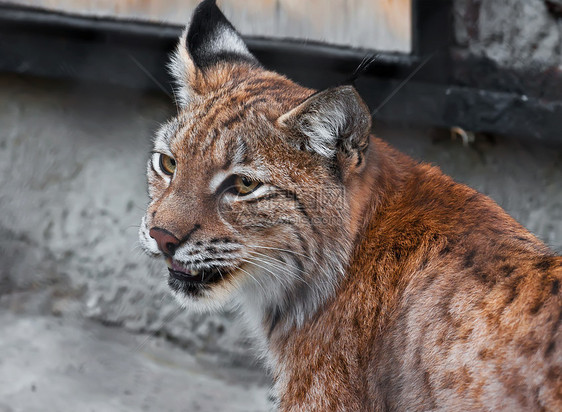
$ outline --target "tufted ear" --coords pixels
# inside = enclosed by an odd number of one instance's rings
[[[314,94],[298,106],[280,117],[277,121],[281,126],[287,128],[295,138],[299,147],[326,157],[332,158],[339,154],[349,157],[356,157],[358,165],[368,144],[371,122],[369,110],[355,89],[351,86],[339,86]]]
[[[169,64],[170,71],[174,78],[177,86],[177,97],[181,106],[188,103],[197,92],[197,85],[205,71],[218,63],[226,61],[231,62],[244,62],[259,65],[255,58],[249,51],[241,36],[227,19],[216,5],[216,0],[204,0],[196,7],[190,23],[181,36],[178,44]]]

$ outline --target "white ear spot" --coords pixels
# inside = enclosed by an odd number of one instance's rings
[[[214,38],[208,45],[208,54],[219,54],[225,52],[234,53],[244,55],[252,56],[244,42],[236,32],[226,27],[222,27],[215,33]]]

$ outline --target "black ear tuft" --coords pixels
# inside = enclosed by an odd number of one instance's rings
[[[379,56],[379,55],[375,54],[371,54],[373,55],[368,55],[364,57],[357,68],[356,68],[351,76],[343,82],[344,85],[348,84],[354,86],[357,79],[363,75],[373,63],[375,63]]]
[[[197,67],[204,69],[221,61],[243,61],[258,64],[256,59],[249,51],[241,36],[223,14],[216,4],[216,0],[204,0],[198,5],[193,14],[192,20],[187,33],[187,46],[190,55]]]

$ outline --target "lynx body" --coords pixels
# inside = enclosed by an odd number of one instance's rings
[[[148,167],[150,203],[140,229],[140,241],[147,253],[167,260],[169,285],[180,302],[190,309],[207,311],[234,303],[258,341],[260,351],[272,373],[280,411],[377,411],[562,410],[562,260],[485,196],[444,176],[438,168],[416,162],[370,135],[371,119],[367,108],[351,85],[315,92],[261,67],[238,34],[211,0],[206,0],[196,9],[190,27],[181,38],[170,67],[177,81],[178,114],[160,129]]]

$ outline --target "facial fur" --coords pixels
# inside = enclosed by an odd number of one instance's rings
[[[141,244],[148,253],[189,271],[211,271],[215,273],[208,281],[186,282],[170,276],[168,283],[181,304],[201,310],[218,308],[231,301],[250,312],[261,314],[258,323],[269,323],[272,330],[283,317],[287,326],[299,324],[333,293],[351,253],[353,229],[350,220],[351,208],[347,194],[346,180],[361,167],[349,167],[360,155],[337,156],[337,140],[341,133],[350,133],[352,115],[339,99],[359,98],[351,86],[325,93],[318,104],[313,91],[300,86],[280,75],[263,69],[246,50],[241,50],[234,31],[225,25],[215,36],[213,46],[234,44],[236,54],[210,65],[198,66],[193,57],[201,54],[200,50],[190,50],[186,43],[189,33],[184,33],[171,64],[178,81],[177,95],[181,96],[178,115],[163,125],[156,135],[153,154],[147,165],[150,203],[140,229]],[[180,241],[172,254],[162,251],[150,231],[155,228],[172,235]],[[233,188],[234,180],[239,176],[260,184],[251,194],[239,195]],[[175,160],[176,168],[172,175],[166,174],[159,165],[162,154]],[[336,126],[319,116],[315,104],[331,105],[325,114],[337,119]],[[362,127],[366,136],[370,125],[366,115]],[[222,43],[215,39],[220,35],[227,37]]]

